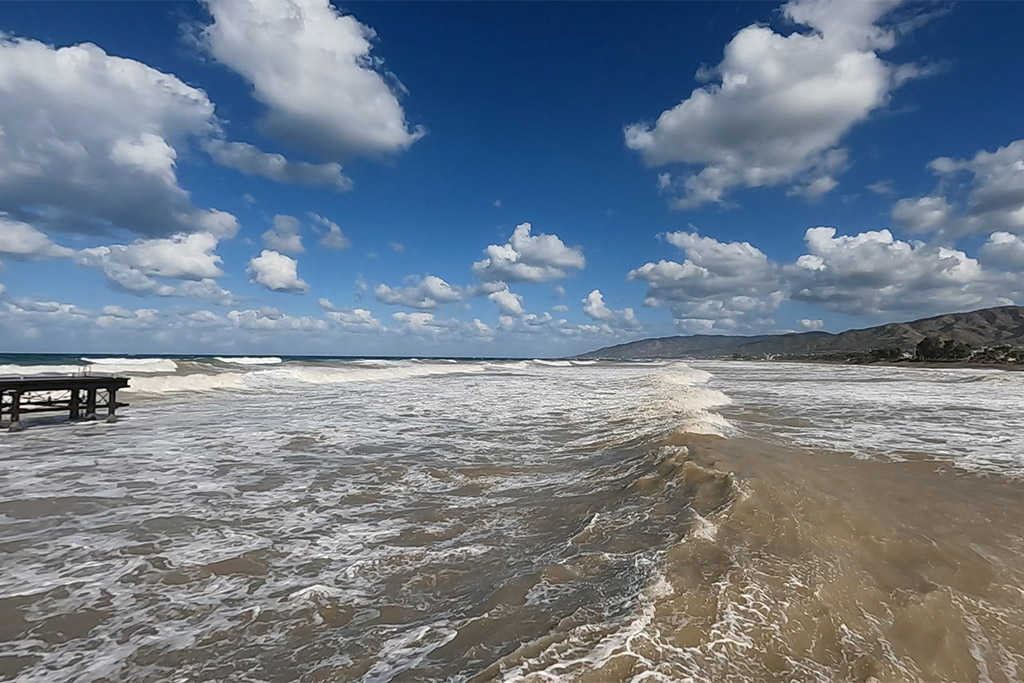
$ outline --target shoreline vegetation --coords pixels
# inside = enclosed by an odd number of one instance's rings
[[[821,355],[807,355],[793,354],[780,357],[745,357],[740,354],[733,354],[729,359],[738,360],[771,360],[798,362],[810,362],[889,366],[894,367],[941,368],[954,367],[958,368],[1024,370],[1024,346],[1006,344],[979,348],[974,348],[967,344],[953,339],[927,336],[912,348],[894,346],[890,347],[871,349],[865,352],[850,352]]]
[[[658,359],[720,359],[833,363],[868,365],[895,365],[911,367],[963,367],[1024,369],[1024,306],[1003,306],[960,313],[953,313],[921,319],[835,333],[821,331],[795,332],[749,336],[705,334],[645,339],[603,348],[575,357],[581,359],[622,360]]]

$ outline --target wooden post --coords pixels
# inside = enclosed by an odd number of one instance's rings
[[[20,406],[21,392],[18,390],[13,391],[11,396],[12,400],[11,407],[11,421],[9,427],[9,431],[14,432],[19,431],[23,428],[20,422]]]
[[[86,412],[85,419],[91,420],[96,418],[97,390],[94,388],[87,388]]]
[[[113,423],[117,420],[115,413],[117,404],[116,398],[117,388],[110,387],[107,391],[108,396],[107,415],[106,422]]]
[[[80,406],[79,404],[80,394],[78,389],[73,389],[70,391],[69,412],[69,419],[74,420],[79,419],[80,415]]]

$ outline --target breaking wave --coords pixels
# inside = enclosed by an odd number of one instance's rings
[[[107,374],[128,373],[170,373],[178,370],[178,366],[175,360],[160,358],[96,358],[82,357],[82,361],[87,362],[86,372]]]
[[[218,357],[213,358],[222,363],[242,365],[275,365],[283,362],[282,358],[276,357]]]

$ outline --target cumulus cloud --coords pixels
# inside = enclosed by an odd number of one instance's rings
[[[480,280],[494,282],[545,282],[567,277],[569,271],[582,269],[586,264],[581,247],[567,247],[556,235],[540,234],[531,236],[531,223],[522,223],[517,226],[507,243],[502,245],[490,245],[484,250],[485,258],[473,264],[473,271]]]
[[[983,263],[1006,267],[1024,273],[1024,238],[1007,232],[997,232],[990,235],[988,239],[979,250],[979,260]]]
[[[44,233],[23,222],[12,220],[0,214],[0,252],[16,258],[29,259],[66,257],[74,254],[73,250],[53,243]]]
[[[79,265],[100,270],[114,288],[137,294],[150,294],[158,296],[178,296],[205,299],[225,304],[233,303],[233,294],[219,286],[215,279],[223,275],[220,256],[214,252],[218,244],[217,238],[207,233],[176,234],[170,238],[139,240],[127,245],[108,245],[83,249],[70,255],[73,261]],[[187,281],[173,284],[155,278]]]
[[[922,197],[901,199],[893,208],[892,217],[895,224],[910,231],[938,233],[940,238],[951,241],[967,233],[1001,231],[1024,235],[1024,140],[1017,140],[992,152],[980,151],[971,159],[958,160],[941,156],[930,162],[929,169],[939,177],[939,185],[932,194]],[[954,195],[965,178],[969,189],[965,202],[957,202]]]
[[[225,318],[232,326],[243,329],[268,331],[281,330],[322,331],[328,328],[326,321],[308,316],[292,317],[273,307],[262,307],[258,309],[238,310],[230,310]]]
[[[297,183],[326,186],[340,191],[351,190],[353,186],[352,180],[343,174],[340,164],[334,162],[318,164],[289,161],[281,154],[265,152],[247,143],[226,141],[219,139],[212,139],[205,144],[205,149],[217,163],[249,175],[261,176],[278,182],[289,183]]]
[[[722,242],[686,231],[667,234],[665,240],[683,250],[687,257],[682,263],[668,260],[648,263],[628,273],[629,279],[648,283],[645,305],[669,307],[680,330],[687,333],[742,332],[773,332],[774,314],[785,299],[815,304],[829,311],[876,318],[921,315],[1009,304],[1024,297],[1024,239],[1007,232],[993,233],[973,258],[963,251],[919,241],[899,241],[889,230],[867,231],[851,235],[839,235],[834,227],[809,228],[805,234],[806,252],[790,264],[775,263],[750,243]],[[590,316],[599,321],[607,317],[603,301],[592,295],[584,302]],[[809,318],[798,321],[805,330],[822,329],[822,321]]]
[[[332,310],[327,313],[328,318],[334,321],[339,328],[348,332],[379,332],[385,329],[379,320],[374,317],[371,312],[365,309],[358,308],[350,311],[342,310]]]
[[[74,257],[79,264],[114,271],[120,269],[134,270],[148,276],[152,275],[170,278],[197,280],[220,277],[224,273],[219,266],[221,259],[214,251],[218,245],[217,238],[207,233],[179,234],[167,239],[138,240],[128,245],[113,245],[82,249]]]
[[[633,309],[628,307],[621,310],[612,310],[605,304],[602,293],[598,289],[594,289],[582,300],[584,313],[592,319],[606,323],[616,327],[635,329],[641,326],[636,317]]]
[[[916,314],[956,310],[1009,303],[1006,274],[984,271],[977,260],[958,250],[917,242],[907,242],[896,239],[889,230],[869,231],[850,236],[840,235],[831,226],[808,229],[805,236],[808,252],[786,269],[793,299],[822,305],[829,310],[858,315],[880,315],[889,313]]]
[[[109,55],[94,44],[82,44],[58,49],[33,40],[0,36],[0,209],[40,227],[98,233],[122,229],[146,236],[165,236],[183,232],[207,232],[226,238],[238,232],[237,220],[229,213],[194,206],[187,192],[177,183],[176,160],[191,138],[205,138],[219,131],[213,107],[205,92],[139,62]]]
[[[292,216],[279,214],[273,217],[273,228],[263,233],[262,238],[268,249],[288,253],[301,253],[305,251],[301,240],[299,220]]]
[[[337,224],[323,216],[311,212],[310,216],[316,225],[325,230],[325,231],[319,243],[327,249],[338,250],[345,249],[351,245],[350,241]]]
[[[861,2],[793,0],[782,7],[784,18],[809,30],[784,34],[758,23],[740,30],[725,47],[723,59],[713,70],[702,69],[697,78],[715,81],[692,91],[689,97],[661,114],[653,126],[639,122],[625,128],[625,145],[641,153],[649,167],[678,163],[688,168],[681,176],[664,173],[659,176],[659,188],[673,194],[675,208],[691,208],[710,202],[722,202],[732,188],[769,186],[795,182],[794,192],[809,197],[820,196],[838,185],[834,176],[846,166],[846,154],[839,144],[848,130],[888,102],[891,91],[916,72],[913,67],[895,67],[882,60],[878,54],[895,46],[894,33],[881,27],[880,22],[896,3],[892,0],[866,0]]]
[[[433,309],[439,304],[455,302],[464,300],[470,293],[466,289],[453,286],[441,278],[432,275],[428,275],[419,280],[412,278],[408,286],[393,288],[385,284],[378,285],[375,290],[376,299],[381,303],[421,309]]]
[[[276,251],[264,249],[260,255],[250,260],[247,272],[250,281],[273,291],[296,293],[303,293],[309,290],[308,284],[297,276],[297,261]]]
[[[396,93],[402,89],[389,73],[382,71],[382,60],[370,54],[375,32],[351,16],[343,15],[326,0],[291,0],[276,2],[258,0],[206,0],[206,5],[214,21],[201,30],[200,41],[208,53],[251,83],[254,97],[267,108],[260,124],[264,131],[294,146],[330,160],[342,160],[354,154],[374,155],[406,150],[426,132],[421,128],[410,128]]]
[[[437,319],[432,312],[419,312],[396,312],[391,317],[398,325],[397,331],[401,334],[408,334],[416,336],[437,339],[457,337],[466,337],[475,338],[481,341],[488,341],[492,339],[495,330],[475,317],[470,323],[453,319],[445,320]]]
[[[894,224],[911,232],[932,232],[941,230],[949,224],[953,214],[953,208],[942,196],[925,196],[923,197],[902,199],[897,202],[892,211],[892,218]]]
[[[772,327],[771,317],[784,297],[778,266],[770,261],[764,253],[747,242],[723,242],[692,232],[673,232],[664,236],[666,241],[682,250],[687,258],[681,262],[666,260],[646,263],[628,274],[628,279],[648,283],[645,305],[669,307],[684,330],[754,331]]]
[[[231,292],[220,287],[214,279],[224,274],[219,266],[221,259],[214,251],[218,244],[218,239],[209,233],[177,234],[170,238],[141,239],[127,245],[106,245],[76,250],[54,244],[41,232],[26,224],[0,217],[0,252],[24,259],[43,258],[66,258],[81,266],[97,269],[103,273],[109,285],[117,289],[138,295],[175,296],[206,299],[224,304],[232,303],[234,298]],[[166,280],[186,280],[179,283],[170,283]]]
[[[511,292],[507,288],[490,293],[487,297],[496,304],[503,315],[518,316],[524,314],[523,301],[522,296]]]

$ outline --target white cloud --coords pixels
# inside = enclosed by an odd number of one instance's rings
[[[470,293],[459,287],[454,287],[441,278],[429,275],[419,280],[414,279],[408,286],[393,288],[385,284],[378,285],[375,290],[376,299],[381,303],[423,309],[435,308],[439,304],[455,302],[464,300]]]
[[[785,270],[793,291],[792,299],[820,304],[829,310],[858,315],[905,314],[923,314],[1010,303],[1005,274],[983,270],[978,261],[959,250],[917,242],[899,241],[887,230],[865,232],[850,236],[838,235],[833,227],[818,227],[807,230],[805,240],[809,251]]]
[[[139,240],[127,245],[107,245],[88,248],[67,254],[77,265],[101,270],[111,287],[139,295],[198,298],[226,305],[234,303],[235,299],[231,292],[221,287],[215,280],[224,274],[220,267],[221,259],[214,251],[218,244],[217,238],[207,233],[182,234],[166,238]],[[185,280],[178,283],[170,283],[165,280]]]
[[[299,221],[293,216],[278,214],[273,217],[273,229],[264,232],[262,236],[265,245],[272,250],[288,253],[301,253],[305,252],[301,239]]]
[[[649,166],[679,163],[700,169],[677,178],[664,173],[659,176],[659,188],[679,194],[672,203],[678,208],[692,208],[708,202],[722,202],[732,188],[768,186],[796,182],[796,193],[814,198],[836,187],[834,175],[846,166],[846,154],[839,146],[844,135],[873,111],[885,105],[893,89],[916,72],[912,67],[893,68],[877,54],[894,46],[894,34],[879,27],[879,22],[896,3],[891,0],[866,0],[862,2],[793,0],[782,7],[783,17],[812,30],[781,34],[759,23],[740,30],[725,47],[723,59],[713,70],[703,69],[697,77],[714,78],[716,82],[694,89],[686,100],[661,114],[653,126],[640,123],[625,127],[626,146],[641,153]]]
[[[1020,272],[1024,272],[1024,238],[1005,232],[997,232],[990,235],[988,239],[979,250],[979,259],[982,263],[1005,267]]]
[[[396,253],[403,253],[405,250],[405,246],[401,243],[392,241],[388,243],[391,250]]]
[[[772,328],[772,316],[784,297],[778,267],[761,251],[747,242],[721,242],[695,233],[675,232],[665,235],[666,241],[683,250],[687,258],[682,263],[665,260],[647,263],[628,274],[628,279],[648,283],[645,305],[669,307],[678,321],[683,321],[684,329],[697,327],[703,330],[730,331],[755,331]]]
[[[940,238],[951,241],[964,234],[980,232],[1004,231],[1016,234],[1024,234],[1024,139],[1013,142],[992,152],[980,151],[971,159],[959,160],[943,157],[935,158],[928,166],[940,179],[938,187],[930,196],[902,199],[893,208],[892,217],[895,224],[908,230],[918,232],[937,232]],[[956,202],[951,195],[961,186],[960,178],[969,176],[969,191],[964,202]]]
[[[473,264],[473,271],[482,281],[497,282],[544,282],[567,277],[568,271],[582,269],[585,265],[581,247],[567,247],[556,235],[540,234],[532,236],[530,223],[522,223],[516,227],[508,242],[503,245],[490,245],[484,250],[485,258]]]
[[[254,97],[268,109],[260,124],[265,131],[293,145],[331,160],[342,160],[354,154],[374,155],[405,150],[426,132],[421,128],[410,129],[394,90],[402,86],[388,80],[392,75],[381,71],[381,60],[370,54],[374,32],[351,16],[342,15],[326,0],[207,0],[206,4],[215,22],[203,28],[199,39],[213,57],[244,77],[252,85]]]
[[[819,319],[801,319],[798,321],[803,330],[814,331],[820,330],[823,328],[824,324],[823,320]]]
[[[191,139],[212,136],[220,128],[211,102],[203,91],[137,61],[111,56],[95,45],[84,44],[56,49],[37,41],[0,36],[0,210],[30,221],[38,228],[98,233],[120,228],[146,236],[165,236],[181,232],[210,232],[220,237],[232,237],[238,229],[236,218],[224,212],[195,207],[176,179],[176,160]]]
[[[297,276],[297,261],[287,256],[272,250],[263,250],[259,256],[250,260],[247,272],[250,281],[273,291],[297,293],[303,293],[309,290],[308,284]]]
[[[380,321],[374,317],[370,311],[358,308],[350,311],[338,310],[331,311],[327,313],[328,318],[334,321],[340,329],[350,332],[374,332],[383,331],[384,328]]]
[[[0,214],[0,253],[4,253],[17,258],[48,258],[67,257],[74,253],[73,250],[55,244],[42,232],[23,222],[12,220]]]
[[[787,196],[800,196],[808,200],[814,200],[823,196],[838,186],[838,182],[831,175],[822,175],[802,184],[793,185],[787,192]]]
[[[476,338],[481,341],[490,341],[493,337],[495,330],[475,317],[470,323],[453,319],[445,320],[438,320],[433,313],[419,311],[410,313],[404,312],[396,312],[391,317],[399,326],[397,331],[401,334],[407,334],[422,337],[441,339],[464,337]]]
[[[867,189],[876,194],[885,196],[893,193],[894,191],[892,180],[880,180],[866,186]]]
[[[290,161],[280,154],[263,152],[251,144],[214,139],[205,143],[205,149],[216,162],[249,175],[257,175],[279,182],[327,186],[340,191],[351,190],[353,186],[352,180],[343,174],[340,164],[334,162],[318,164]]]
[[[334,250],[339,250],[347,248],[351,245],[350,241],[337,224],[325,217],[311,212],[309,216],[314,222],[318,226],[326,231],[321,238],[320,244],[326,248]]]
[[[523,299],[521,295],[515,294],[506,289],[496,291],[489,294],[487,298],[496,303],[500,311],[503,315],[516,316],[524,314]]]
[[[218,245],[217,238],[207,233],[175,234],[172,238],[140,240],[128,245],[113,245],[82,249],[74,256],[74,260],[81,265],[99,268],[111,274],[119,270],[135,271],[146,276],[159,276],[168,278],[196,280],[219,277],[224,274],[219,265],[222,259],[214,251]]]
[[[569,311],[568,306],[562,304],[552,306],[551,310],[555,312],[559,312],[563,313]]]
[[[925,197],[902,199],[897,202],[892,211],[892,217],[894,224],[911,232],[927,232],[938,231],[948,224],[953,214],[953,208],[942,196],[925,196]]]
[[[636,317],[633,309],[629,307],[619,310],[610,309],[605,303],[601,292],[595,288],[582,300],[584,313],[592,319],[606,323],[615,327],[634,329],[640,328],[640,324]]]
[[[232,326],[244,329],[269,331],[282,330],[319,331],[327,330],[328,326],[324,320],[307,316],[295,317],[286,315],[274,307],[263,307],[259,309],[239,310],[230,310],[226,316],[227,320]]]

